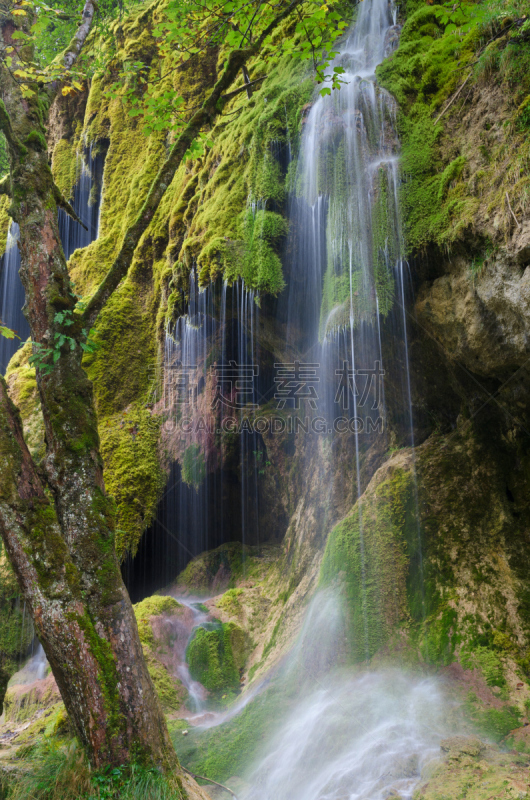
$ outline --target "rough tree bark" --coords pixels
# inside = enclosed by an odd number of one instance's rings
[[[46,455],[42,465],[35,465],[24,441],[20,416],[9,398],[5,381],[0,377],[0,532],[73,724],[95,768],[139,759],[181,774],[166,725],[143,655],[133,610],[122,579],[114,548],[115,505],[105,491],[92,386],[81,365],[83,329],[93,324],[99,312],[127,272],[135,250],[185,154],[200,130],[212,122],[223,106],[223,97],[248,59],[258,51],[266,37],[302,0],[294,0],[279,8],[279,14],[255,44],[231,52],[225,68],[203,106],[191,118],[152,185],[139,216],[126,233],[119,253],[82,316],[74,311],[75,301],[58,232],[57,206],[61,201],[48,164],[45,131],[46,116],[58,87],[33,85],[36,94],[24,99],[17,82],[0,60],[0,128],[7,138],[10,160],[10,182],[1,189],[12,197],[11,217],[20,224],[21,277],[26,293],[25,310],[34,344],[53,349],[57,334],[66,333],[77,342],[74,350],[64,344],[59,360],[52,371],[37,366],[37,382],[45,427]],[[4,0],[0,3],[0,45],[15,48],[15,68],[32,60],[31,46],[12,38],[16,28],[29,29],[30,19],[10,16],[10,5]],[[80,27],[64,57],[65,67],[71,67],[83,47],[94,12],[94,2],[87,0]],[[56,314],[67,311],[75,322],[66,329]]]

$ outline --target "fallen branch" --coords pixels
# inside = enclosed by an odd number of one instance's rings
[[[252,97],[252,92],[251,87],[256,84],[261,82],[269,76],[265,75],[252,81],[247,82],[242,86],[235,90],[227,94],[223,95],[221,99],[224,101],[231,99],[235,96],[244,91],[247,91],[247,96]]]
[[[508,206],[508,207],[519,229],[521,229],[521,226],[517,219],[513,210],[511,206],[507,190],[505,194]]]
[[[58,187],[54,184],[53,190],[54,194],[54,197],[58,207],[62,208],[73,220],[77,222],[87,231],[89,231],[87,227],[78,216],[74,209],[68,201],[63,195]]]
[[[471,72],[466,79],[453,97],[443,110],[434,121],[435,125],[451,106],[455,101],[458,97],[467,83],[472,74]]]
[[[181,765],[182,769],[193,778],[196,780],[201,780],[206,781],[215,785],[221,788],[227,792],[233,797],[237,800],[235,793],[227,787],[220,783],[208,778],[194,774],[190,771]]]

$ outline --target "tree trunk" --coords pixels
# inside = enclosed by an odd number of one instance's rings
[[[134,252],[188,148],[204,126],[211,123],[231,95],[224,94],[250,56],[254,55],[277,25],[302,1],[290,0],[252,46],[232,51],[211,93],[182,132],[151,187],[138,218],[126,232],[119,253],[82,316],[74,313],[75,301],[58,232],[57,213],[58,194],[47,160],[45,121],[54,91],[34,85],[35,94],[23,98],[20,88],[1,63],[0,129],[6,136],[10,156],[11,216],[20,226],[21,278],[26,294],[25,310],[36,352],[55,351],[59,337],[68,336],[52,369],[49,354],[37,365],[36,374],[45,428],[46,456],[42,467],[35,465],[23,439],[21,418],[9,398],[5,381],[0,376],[0,532],[72,722],[94,766],[125,764],[134,759],[161,766],[166,772],[179,767],[161,708],[145,663],[134,613],[122,579],[114,548],[115,505],[105,492],[92,386],[81,366],[84,326],[89,327],[128,269]],[[0,44],[14,48],[20,66],[32,61],[31,47],[11,38],[17,26],[29,30],[29,20],[15,24],[2,9],[10,4],[0,0]],[[71,44],[64,63],[75,60],[86,36],[94,9],[93,0],[87,0],[82,24]],[[204,797],[200,788],[179,770],[177,778],[183,797]]]
[[[39,472],[24,442],[20,416],[8,397],[5,381],[0,382],[0,528],[7,551],[72,722],[94,766],[125,764],[133,759],[159,765],[166,771],[179,766],[161,708],[145,663],[133,609],[121,577],[114,546],[115,506],[105,492],[92,386],[81,366],[83,334],[79,320],[67,327],[57,317],[58,312],[73,312],[75,301],[58,232],[56,191],[48,163],[43,117],[46,94],[23,100],[15,82],[9,79],[1,86],[10,127],[11,184],[14,188],[10,215],[20,224],[21,278],[26,294],[25,313],[29,322],[33,341],[53,350],[59,334],[66,334],[76,342],[73,350],[66,343],[52,372],[37,366],[37,382],[45,426],[46,458]],[[14,25],[2,24],[4,44],[17,44],[10,39]]]

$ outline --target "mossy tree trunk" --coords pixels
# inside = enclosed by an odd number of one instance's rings
[[[76,343],[74,348],[64,344],[53,370],[37,368],[37,381],[45,427],[46,457],[40,468],[35,465],[24,441],[20,418],[8,395],[4,379],[0,384],[0,526],[5,545],[72,722],[95,767],[107,764],[124,764],[135,758],[173,770],[178,764],[160,705],[144,660],[133,609],[122,579],[114,547],[115,506],[105,491],[92,386],[81,365],[83,332],[80,320],[65,328],[57,318],[58,312],[72,312],[66,319],[74,319],[75,299],[60,241],[57,220],[57,192],[48,163],[44,124],[53,93],[44,89],[27,98],[22,97],[18,84],[4,68],[1,78],[5,106],[0,112],[10,151],[12,216],[20,225],[21,278],[26,294],[25,310],[33,340],[43,348],[53,349],[58,335],[66,333]],[[3,44],[15,47],[13,21],[2,20]],[[31,55],[21,52],[21,61]]]
[[[39,471],[25,445],[18,413],[10,401],[3,378],[0,385],[0,524],[5,545],[69,714],[94,766],[126,763],[133,757],[148,760],[168,769],[178,765],[160,706],[144,660],[133,609],[124,585],[114,548],[115,507],[105,492],[92,386],[81,365],[83,335],[80,321],[66,328],[56,319],[59,312],[74,311],[75,302],[57,226],[57,192],[48,163],[44,124],[50,99],[45,91],[23,99],[16,82],[9,77],[2,81],[9,128],[12,198],[11,216],[20,224],[21,278],[26,294],[25,312],[29,322],[33,341],[53,350],[57,335],[66,333],[77,343],[73,350],[65,344],[53,370],[37,369],[37,381],[45,427],[46,457]],[[14,46],[12,23],[2,25],[4,44]]]
[[[166,771],[179,766],[144,658],[133,609],[121,577],[114,546],[115,505],[105,491],[92,386],[81,365],[86,326],[91,324],[127,271],[136,247],[192,141],[221,110],[227,91],[248,58],[256,53],[268,35],[302,0],[288,2],[254,45],[230,52],[225,68],[202,107],[193,115],[154,181],[139,216],[126,233],[117,258],[83,314],[78,314],[56,221],[58,203],[74,214],[56,188],[48,163],[44,124],[58,86],[32,84],[33,94],[25,97],[11,72],[0,62],[0,81],[3,99],[0,103],[0,128],[6,136],[10,159],[9,192],[11,196],[11,217],[20,224],[21,278],[26,294],[25,311],[36,351],[54,350],[61,334],[70,337],[59,350],[57,363],[37,364],[37,383],[45,427],[46,455],[42,465],[36,466],[24,440],[20,415],[10,399],[4,379],[0,377],[0,530],[9,556],[70,717],[93,765],[126,764],[134,758],[159,765]],[[31,19],[10,16],[10,3],[0,0],[0,44],[15,49],[13,70],[33,61],[32,47],[12,38],[16,29],[29,31]],[[71,67],[87,36],[94,11],[94,0],[87,0],[81,24],[62,61],[67,68]]]

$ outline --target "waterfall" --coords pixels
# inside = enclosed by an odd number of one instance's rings
[[[79,177],[73,191],[72,205],[85,227],[74,220],[60,208],[58,216],[59,231],[65,256],[67,261],[74,251],[87,246],[93,241],[98,238],[101,206],[101,190],[102,176],[105,154],[101,153],[95,154],[94,145],[92,144],[83,151],[78,151],[76,155],[76,172]]]
[[[58,214],[59,233],[66,259],[70,258],[74,250],[87,246],[98,237],[101,200],[101,184],[105,153],[94,154],[92,144],[85,157],[80,151],[77,156],[79,179],[74,189],[72,206],[88,230],[72,219],[60,208]],[[7,339],[0,336],[0,370],[4,374],[13,355],[30,334],[29,326],[22,310],[25,299],[24,289],[19,276],[20,262],[20,254],[18,246],[19,234],[19,225],[13,221],[9,230],[5,255],[0,259],[0,269],[1,291],[0,295],[1,311],[0,319],[3,324],[15,331],[20,339]]]
[[[289,291],[285,294],[288,344],[299,353],[299,359],[319,366],[318,406],[305,411],[325,418],[329,445],[340,441],[354,468],[352,504],[362,496],[375,467],[364,469],[371,452],[379,452],[377,466],[389,444],[387,424],[390,415],[399,422],[397,436],[401,444],[414,445],[405,307],[406,297],[406,269],[399,204],[399,142],[395,127],[396,101],[376,83],[375,68],[396,45],[398,33],[394,6],[385,0],[366,0],[358,6],[358,16],[335,61],[344,71],[340,90],[316,98],[305,121],[290,206],[291,228],[289,252],[294,254],[288,268]],[[368,659],[369,622],[366,607],[364,521],[361,501],[357,503],[363,600],[363,630],[356,632]],[[317,465],[324,479],[324,458]]]
[[[264,452],[261,436],[247,423],[259,401],[260,385],[258,345],[259,310],[256,293],[239,280],[230,286],[220,281],[199,290],[196,272],[191,270],[187,312],[168,328],[165,340],[163,390],[154,410],[164,415],[163,445],[170,458],[169,477],[154,523],[141,539],[136,558],[125,560],[124,576],[134,602],[169,584],[194,556],[228,542],[241,541],[245,561],[245,545],[260,545],[258,481]]]
[[[415,681],[397,672],[376,672],[340,680],[335,678],[314,689],[287,718],[264,759],[251,778],[252,788],[243,796],[245,800],[383,800],[390,797],[411,798],[422,769],[438,755],[441,736],[441,712],[443,701],[439,688],[433,680]]]
[[[0,262],[1,290],[1,310],[0,319],[2,324],[15,331],[19,339],[6,339],[0,335],[0,370],[5,373],[10,360],[21,344],[29,335],[29,326],[22,312],[25,296],[23,287],[19,277],[20,259],[20,254],[18,246],[19,234],[19,227],[17,223],[12,222],[8,234],[6,250]]]

